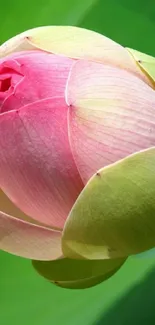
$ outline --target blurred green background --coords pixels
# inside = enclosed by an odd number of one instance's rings
[[[104,283],[93,288],[79,291],[62,289],[54,286],[36,274],[32,267],[30,261],[15,257],[2,252],[0,254],[0,324],[5,325],[90,325],[124,325],[155,324],[155,259],[153,255],[144,258],[134,257],[130,258],[115,276]],[[0,43],[12,36],[27,29],[38,26],[51,24],[66,25],[75,25],[85,27],[102,33],[125,46],[131,47],[155,56],[155,44],[154,40],[155,30],[155,4],[154,0],[104,0],[97,1],[91,0],[8,0],[0,3]]]

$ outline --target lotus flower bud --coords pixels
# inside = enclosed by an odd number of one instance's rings
[[[146,180],[146,186],[152,188],[147,181],[153,179],[154,173],[151,168],[152,175],[145,175],[146,166],[153,166],[154,152],[152,148],[155,144],[155,111],[154,70],[155,58],[124,47],[97,33],[74,27],[52,27],[36,28],[25,32],[9,40],[0,47],[0,201],[2,212],[0,212],[0,248],[5,251],[34,260],[34,267],[51,281],[56,281],[59,285],[72,288],[93,286],[111,276],[124,262],[128,256],[150,248],[155,245],[154,233],[142,243],[144,228],[140,231],[131,220],[135,216],[135,220],[147,212],[142,209],[143,203],[139,203],[136,217],[135,201],[126,202],[127,212],[123,207],[123,199],[118,204],[118,200],[124,192],[125,198],[132,193],[139,198],[138,188],[142,187],[142,178]],[[52,270],[76,268],[78,271],[68,277],[46,274],[52,264]],[[131,188],[131,177],[136,171],[139,165],[143,172],[135,174]],[[151,203],[150,194],[147,190],[147,200]],[[126,235],[126,229],[131,233]],[[132,228],[135,229],[132,237]]]

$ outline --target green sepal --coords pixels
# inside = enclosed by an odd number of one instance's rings
[[[56,285],[60,287],[62,287],[68,289],[86,289],[97,285],[103,282],[112,276],[117,272],[118,268],[106,274],[92,277],[90,278],[86,278],[81,280],[73,281],[62,281],[52,282]]]
[[[132,155],[118,162],[100,170],[92,177],[83,190],[74,205],[66,222],[63,233],[62,240],[62,247],[64,255],[71,258],[78,258],[99,259],[125,257],[145,251],[155,246],[155,148],[151,148]]]
[[[128,48],[127,49],[129,52],[131,54],[138,65],[149,77],[153,83],[155,87],[155,58],[147,54],[142,53],[136,50],[135,50]]]
[[[68,288],[85,288],[93,286],[105,280],[114,274],[122,265],[125,261],[125,259],[101,260],[77,260],[65,258],[63,258],[53,261],[35,261],[37,260],[32,261],[33,266],[37,272],[45,278],[57,285]]]

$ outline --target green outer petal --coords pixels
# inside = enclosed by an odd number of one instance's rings
[[[127,49],[137,63],[140,68],[148,75],[153,82],[154,84],[155,82],[155,58],[149,55],[139,52],[139,51],[127,48]],[[155,83],[154,86],[155,88]]]
[[[101,275],[106,277],[106,275],[115,270],[120,268],[125,261],[125,259],[100,260],[77,260],[65,258],[64,258],[53,261],[52,261],[45,262],[33,260],[32,263],[37,272],[44,277],[50,281],[56,281],[60,282],[65,281],[74,281],[81,280],[87,278],[91,278],[95,276],[101,276]]]
[[[114,270],[105,275],[94,276],[94,277],[82,279],[83,280],[73,281],[64,281],[52,282],[56,285],[60,287],[62,287],[68,289],[84,289],[92,287],[97,285],[106,280],[112,276],[117,272],[118,268]]]
[[[65,56],[76,59],[83,59],[90,60],[96,62],[101,62],[108,63],[114,66],[117,66],[123,69],[127,70],[136,75],[144,81],[149,84],[151,84],[149,78],[143,72],[135,62],[132,56],[128,53],[127,49],[123,47],[119,44],[108,38],[96,32],[82,28],[73,26],[42,26],[44,27],[39,27],[28,30],[10,39],[0,46],[0,57],[3,57],[12,53],[15,52],[40,49],[45,51],[59,55]]]
[[[123,257],[142,252],[155,246],[155,147],[153,147],[130,156],[116,163],[102,169],[91,178],[75,203],[66,222],[63,233],[62,244],[63,254],[68,257],[73,258],[81,255],[81,258],[96,259]]]

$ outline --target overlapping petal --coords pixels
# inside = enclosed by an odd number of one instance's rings
[[[155,88],[155,58],[147,54],[139,52],[139,51],[127,48],[127,49],[131,55],[132,55],[134,59],[140,67],[148,76],[152,81],[154,85],[154,90]]]
[[[69,114],[69,129],[70,143],[76,164],[83,180],[86,183],[93,174],[99,169],[103,167],[127,156],[135,152],[155,145],[155,94],[154,90],[138,78],[126,71],[107,65],[84,61],[78,61],[73,67],[70,75],[66,94],[68,105],[70,105]]]
[[[31,222],[31,223],[35,221],[27,215],[11,202],[10,200],[0,188],[0,211],[5,213],[6,214],[10,215],[15,216],[15,217],[25,221]]]
[[[59,258],[62,254],[61,247],[61,232],[50,228],[45,227],[34,222],[21,211],[15,207],[9,199],[5,195],[1,190],[0,193],[0,210],[3,209],[4,212],[0,211],[0,248],[5,251],[16,255],[28,258],[43,260],[51,260]],[[8,215],[9,212],[15,216]]]
[[[67,106],[63,98],[49,98],[23,107],[19,110],[4,113],[0,115],[0,185],[2,189],[13,202],[23,211],[28,215],[42,223],[59,228],[62,228],[69,212],[76,199],[83,188],[83,184],[79,175],[72,156],[68,139],[67,118]]]
[[[73,62],[73,60],[64,57],[64,58],[41,51],[33,51],[31,52],[23,52],[23,55],[15,53],[9,57],[0,60],[0,80],[2,80],[4,85],[10,77],[10,86],[7,91],[7,89],[0,89],[0,112],[8,111],[13,109],[17,109],[27,104],[49,97],[64,96],[64,93],[69,72]],[[17,77],[20,78],[18,83]]]
[[[5,43],[0,47],[0,57],[5,56],[13,52],[18,51],[32,50],[39,49],[53,53],[77,59],[85,59],[93,61],[100,62],[108,63],[115,66],[118,66],[135,74],[148,83],[152,84],[147,76],[138,66],[130,53],[124,48],[120,45],[108,38],[102,35],[92,31],[81,28],[70,26],[46,26],[32,29],[14,37]]]

